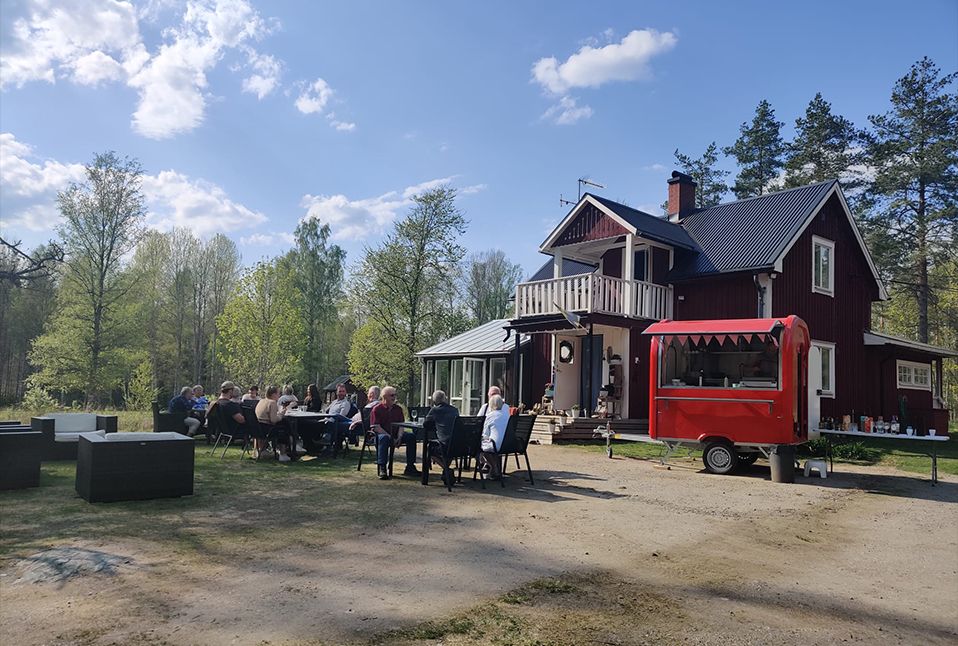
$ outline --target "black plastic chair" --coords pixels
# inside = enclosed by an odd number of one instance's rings
[[[462,472],[468,461],[473,459],[477,459],[480,448],[484,417],[458,417],[455,424],[451,438],[448,444],[434,441],[432,446],[438,446],[442,455],[443,480],[450,492],[455,482],[461,482]],[[484,476],[480,475],[484,487]],[[456,465],[454,470],[452,464]]]
[[[235,432],[231,428],[228,422],[220,413],[218,404],[214,402],[207,413],[207,425],[208,431],[212,431],[215,437],[214,443],[210,453],[211,456],[215,454],[221,440],[224,441],[223,453],[220,458],[224,458],[227,450],[234,437]]]
[[[243,450],[240,457],[242,458],[249,450],[253,440],[266,440],[268,444],[272,445],[274,452],[279,441],[288,435],[288,430],[274,425],[263,422],[256,416],[255,409],[247,406],[241,406],[241,410],[245,420]]]
[[[502,446],[497,450],[502,461],[500,468],[502,480],[501,485],[505,486],[504,482],[509,455],[515,455],[518,466],[518,456],[522,455],[525,460],[530,484],[534,485],[530,462],[527,453],[527,449],[536,417],[536,415],[516,415],[516,421],[514,425],[508,424]]]
[[[371,414],[372,408],[364,407],[361,411],[362,424],[363,428],[363,443],[361,449],[357,468],[360,472],[367,447],[371,447],[374,459],[377,457],[377,433],[371,429]],[[388,472],[391,477],[392,474],[395,448],[393,444],[390,444],[389,453]]]

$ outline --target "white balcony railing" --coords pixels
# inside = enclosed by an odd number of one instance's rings
[[[582,274],[562,278],[520,283],[516,291],[516,318],[539,316],[560,313],[560,308],[570,312],[600,313],[628,317],[656,320],[672,317],[672,291],[670,287],[641,281],[631,281],[594,274]]]

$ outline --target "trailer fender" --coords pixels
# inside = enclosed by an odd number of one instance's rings
[[[707,443],[714,442],[725,442],[734,445],[733,441],[725,437],[705,434],[698,435],[697,442],[703,445]]]

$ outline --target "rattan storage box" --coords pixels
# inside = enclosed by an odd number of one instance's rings
[[[184,496],[193,494],[194,454],[194,439],[174,432],[154,433],[105,433],[100,431],[81,434],[79,438],[76,484],[76,493],[89,502],[107,502]]]

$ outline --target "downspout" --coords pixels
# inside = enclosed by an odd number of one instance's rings
[[[758,299],[758,305],[757,318],[764,318],[765,300],[766,287],[762,286],[759,280],[759,274],[753,274],[753,281],[757,291]]]

